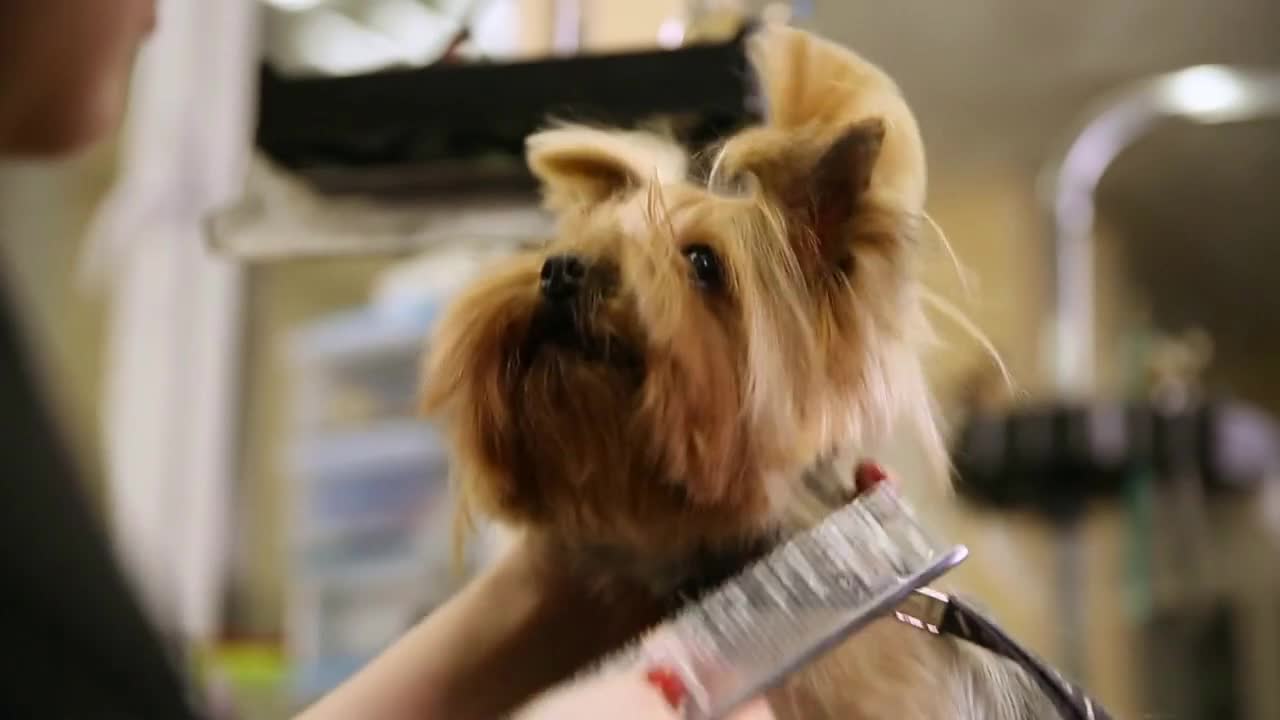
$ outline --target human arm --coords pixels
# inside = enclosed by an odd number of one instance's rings
[[[527,539],[516,544],[489,568],[346,683],[298,716],[295,720],[348,720],[352,718],[375,718],[379,720],[486,719],[502,716],[542,690],[566,678],[586,662],[616,646],[657,618],[658,608],[634,598],[617,597],[604,604],[578,578],[560,567],[554,552],[537,540]]]

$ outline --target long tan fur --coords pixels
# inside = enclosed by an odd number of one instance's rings
[[[914,265],[927,185],[924,152],[916,122],[894,83],[883,72],[845,49],[796,30],[771,26],[756,38],[755,61],[769,110],[764,123],[727,138],[715,153],[709,177],[689,178],[686,151],[659,136],[566,126],[531,137],[528,160],[560,222],[557,237],[549,246],[507,261],[457,300],[434,336],[424,370],[423,407],[447,429],[467,506],[557,545],[603,592],[667,592],[693,555],[795,528],[806,500],[801,477],[878,439],[903,420],[915,422],[941,468],[945,463],[919,358],[928,334]],[[770,699],[782,718],[1053,718],[1052,711],[1019,670],[987,655],[891,622],[880,622],[774,693]],[[554,306],[540,291],[540,275],[549,258],[570,256],[587,268],[577,295]]]

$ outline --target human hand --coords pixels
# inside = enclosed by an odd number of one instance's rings
[[[684,690],[675,676],[661,671],[645,673],[638,668],[599,676],[549,693],[517,714],[516,720],[582,720],[608,717],[612,720],[679,720]],[[855,466],[853,493],[856,497],[890,480],[886,473],[876,462],[864,461]],[[766,700],[761,699],[752,702],[737,711],[730,720],[775,720]],[[665,637],[660,633],[649,638],[647,643],[660,644]]]
[[[637,670],[612,673],[589,679],[550,693],[517,714],[514,720],[597,720],[603,716],[612,720],[679,720],[683,691],[660,673],[645,673]],[[765,700],[756,700],[733,713],[731,720],[775,720]]]

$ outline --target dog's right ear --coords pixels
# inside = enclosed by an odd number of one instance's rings
[[[531,171],[542,182],[545,201],[549,208],[557,212],[591,205],[628,192],[650,182],[674,182],[685,178],[689,156],[678,144],[659,135],[644,132],[610,131],[578,126],[566,126],[536,133],[526,140],[526,157]]]

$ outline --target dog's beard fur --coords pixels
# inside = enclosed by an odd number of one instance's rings
[[[516,256],[457,299],[434,336],[425,369],[424,408],[448,429],[465,511],[482,513],[554,541],[602,585],[637,581],[656,594],[671,591],[698,553],[740,547],[796,526],[807,471],[880,436],[903,419],[914,420],[935,455],[942,457],[918,356],[928,331],[918,304],[913,263],[915,235],[923,210],[925,167],[916,123],[890,79],[843,49],[798,32],[773,27],[762,34],[755,58],[770,112],[766,124],[737,133],[705,158],[692,158],[662,136],[576,127],[555,128],[529,138],[529,161],[559,222],[558,236],[545,247]],[[888,663],[872,663],[882,690],[851,700],[837,682],[821,690],[834,660],[821,665],[789,700],[842,709],[847,699],[868,712],[889,689],[926,682],[918,655],[899,642]],[[542,276],[557,262],[574,262],[572,291],[545,291]],[[953,649],[939,654],[935,670],[956,676]],[[705,174],[689,170],[697,159],[709,160]]]

